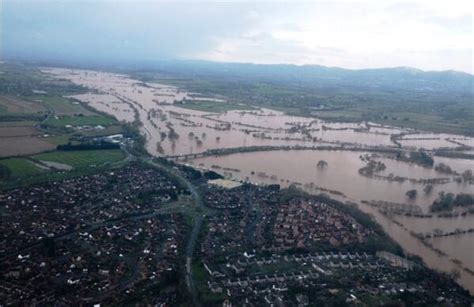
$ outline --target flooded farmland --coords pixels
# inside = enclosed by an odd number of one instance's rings
[[[438,192],[463,193],[474,193],[474,185],[459,180],[459,174],[468,170],[474,170],[474,160],[435,157],[435,164],[442,163],[450,166],[453,172],[448,174],[396,159],[387,154],[374,154],[375,149],[420,149],[431,150],[441,148],[448,150],[465,149],[472,152],[473,138],[457,135],[429,133],[395,127],[383,126],[368,122],[354,123],[341,123],[327,122],[314,118],[289,116],[274,110],[245,106],[219,113],[192,110],[186,107],[186,103],[198,103],[202,101],[213,101],[214,97],[204,97],[198,93],[188,93],[176,87],[154,83],[145,83],[122,75],[92,71],[48,68],[47,72],[91,89],[90,93],[73,96],[78,99],[103,112],[107,112],[120,120],[128,122],[138,121],[147,140],[147,150],[153,155],[180,158],[196,167],[214,170],[229,178],[258,183],[277,183],[283,186],[295,185],[311,193],[325,193],[340,200],[354,202],[364,211],[372,214],[390,235],[409,253],[420,256],[431,267],[448,272],[454,269],[460,270],[460,282],[474,292],[473,258],[474,233],[468,231],[474,228],[474,215],[469,214],[452,217],[441,217],[430,214],[429,206],[438,196]],[[269,146],[286,150],[241,152],[225,155],[192,156],[212,150],[226,148],[248,148]],[[366,166],[369,159],[383,164],[384,168],[370,176],[359,171]],[[407,190],[417,190],[417,197],[407,198]],[[335,148],[333,150],[321,150],[322,146]],[[428,193],[424,191],[427,185],[433,186]],[[316,148],[319,150],[301,150],[305,148]],[[219,103],[227,103],[219,98]]]

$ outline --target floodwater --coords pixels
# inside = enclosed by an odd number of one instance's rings
[[[231,178],[259,183],[277,183],[283,186],[294,184],[311,193],[325,193],[342,201],[356,202],[363,211],[373,215],[389,234],[409,253],[421,256],[427,264],[439,270],[449,272],[454,268],[460,269],[462,284],[474,292],[474,277],[462,268],[474,269],[473,258],[474,234],[463,234],[433,239],[433,246],[448,255],[442,257],[409,234],[413,232],[419,234],[432,234],[439,229],[446,233],[474,228],[474,215],[445,218],[434,216],[430,218],[410,217],[403,215],[392,215],[388,217],[381,214],[374,207],[367,205],[361,201],[385,201],[414,207],[421,213],[428,214],[430,205],[441,191],[456,193],[474,193],[474,185],[452,181],[454,176],[439,174],[432,169],[427,169],[413,164],[387,159],[381,159],[388,168],[383,172],[416,179],[447,177],[449,182],[441,184],[433,184],[433,189],[428,195],[423,192],[424,184],[412,182],[408,180],[402,183],[365,177],[359,174],[358,170],[366,164],[359,158],[364,152],[342,151],[328,151],[299,150],[295,151],[282,151],[239,153],[230,155],[198,158],[189,162],[194,166],[213,170]],[[474,169],[474,160],[467,160],[460,162],[456,159],[440,158],[445,164],[456,165],[456,171]],[[418,196],[413,200],[408,200],[405,194],[410,189],[418,190]],[[319,160],[327,161],[327,167],[321,169],[316,166]],[[452,261],[459,260],[461,264],[461,269]],[[336,194],[332,191],[341,191],[344,195]],[[454,242],[463,242],[459,246]],[[394,224],[392,219],[399,223]],[[439,162],[437,157],[435,163]]]
[[[61,78],[65,78],[91,89],[91,93],[73,96],[101,111],[114,115],[117,119],[129,122],[138,119],[142,124],[142,131],[147,138],[147,150],[154,155],[166,155],[171,156],[200,153],[211,149],[256,146],[310,146],[331,144],[376,147],[395,147],[396,143],[392,142],[391,136],[404,133],[397,141],[404,146],[429,149],[440,148],[455,148],[463,145],[470,146],[474,144],[474,138],[446,134],[416,133],[412,130],[380,125],[368,122],[354,123],[342,123],[326,122],[312,118],[289,116],[277,111],[265,109],[233,110],[222,113],[212,113],[191,110],[177,106],[173,102],[209,100],[225,102],[221,99],[200,96],[196,98],[196,93],[188,93],[176,87],[154,83],[144,83],[130,78],[124,75],[93,71],[62,69],[57,68],[44,70]]]
[[[240,180],[248,180],[253,182],[276,183],[286,186],[292,183],[303,186],[311,184],[331,190],[343,192],[352,201],[373,200],[380,200],[398,203],[404,203],[408,201],[404,193],[411,189],[418,189],[420,194],[416,199],[409,202],[421,207],[427,211],[427,207],[437,198],[438,192],[447,191],[454,193],[470,192],[474,193],[474,186],[463,183],[458,183],[451,180],[447,183],[433,185],[433,190],[428,195],[424,195],[422,184],[416,184],[407,180],[403,182],[392,182],[387,180],[370,178],[359,174],[359,169],[366,165],[359,157],[367,153],[353,151],[298,150],[294,151],[280,151],[239,153],[230,155],[204,157],[191,161],[193,165],[217,171],[223,173],[223,168],[238,169],[238,173],[230,170],[227,175]],[[382,173],[391,173],[417,179],[442,177],[452,179],[449,175],[439,174],[432,169],[427,169],[416,165],[389,159],[382,159],[388,168]],[[474,168],[474,161],[466,159],[465,169]],[[316,166],[320,160],[327,161],[327,166],[322,169]],[[222,168],[214,168],[216,164]],[[307,190],[312,190],[308,185]]]
[[[273,151],[240,153],[218,157],[211,156],[189,160],[194,166],[213,170],[231,178],[259,183],[277,183],[283,186],[294,184],[311,193],[326,193],[339,200],[357,202],[362,210],[371,214],[398,243],[409,253],[421,256],[429,267],[448,272],[455,268],[461,271],[460,283],[474,293],[474,277],[462,268],[474,269],[473,258],[474,234],[462,234],[430,239],[429,244],[447,255],[441,256],[411,234],[430,234],[440,230],[447,233],[457,230],[466,231],[474,226],[474,215],[452,218],[445,218],[434,216],[430,218],[410,217],[391,211],[384,215],[378,210],[388,208],[380,202],[389,202],[405,213],[407,207],[411,213],[429,214],[429,206],[441,191],[456,193],[474,193],[474,185],[454,182],[455,175],[441,173],[412,164],[394,160],[383,155],[373,158],[386,164],[386,169],[376,173],[377,178],[359,175],[359,169],[367,165],[360,157],[367,154],[364,150],[378,148],[397,148],[399,143],[404,148],[431,150],[437,148],[454,149],[474,145],[474,138],[456,135],[427,133],[391,126],[384,126],[370,122],[350,123],[325,122],[315,118],[289,116],[277,111],[266,109],[235,110],[219,113],[195,111],[181,107],[174,102],[212,100],[225,104],[225,100],[186,92],[176,87],[154,83],[144,83],[124,75],[93,71],[54,68],[45,71],[91,89],[91,93],[73,96],[103,112],[109,113],[121,121],[130,122],[138,120],[141,124],[141,131],[147,140],[146,147],[151,154],[159,156],[174,156],[201,153],[211,149],[257,146],[304,146],[309,147],[331,145],[357,147],[359,151],[313,150]],[[443,162],[459,173],[474,168],[474,160],[435,157],[435,163]],[[423,191],[426,183],[420,182],[425,179],[440,180],[429,194]],[[410,200],[404,194],[410,189],[417,189],[417,198]],[[387,180],[396,176],[407,178],[402,182]],[[316,167],[320,160],[327,161],[327,168]],[[465,152],[472,152],[472,148],[467,148]]]

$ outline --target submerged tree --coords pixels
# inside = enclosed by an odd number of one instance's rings
[[[319,162],[318,160],[317,167],[321,169],[322,169],[327,167],[328,165],[328,163],[324,160],[320,160]]]
[[[433,189],[433,185],[429,184],[424,187],[424,192],[425,194],[429,194],[431,193]]]
[[[406,192],[406,196],[410,199],[412,199],[416,198],[417,194],[417,190],[415,189],[411,189],[413,190],[410,190]]]
[[[163,154],[164,152],[164,150],[161,144],[161,142],[157,142],[156,148],[158,153]]]

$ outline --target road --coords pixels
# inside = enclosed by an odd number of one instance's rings
[[[204,206],[202,197],[196,187],[177,170],[168,168],[154,161],[153,158],[145,158],[144,161],[151,164],[164,172],[166,172],[177,178],[185,184],[193,199],[197,215],[193,217],[193,224],[191,232],[186,244],[186,258],[184,274],[185,278],[186,286],[191,297],[194,306],[201,306],[198,297],[193,275],[192,266],[192,261],[195,248],[199,233],[201,229],[204,220],[208,211],[208,208]]]

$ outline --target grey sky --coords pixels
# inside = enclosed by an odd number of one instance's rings
[[[471,0],[423,0],[407,1],[384,0],[287,2],[255,1],[215,1],[209,2],[191,1],[80,1],[4,0],[1,14],[1,51],[4,56],[15,56],[106,59],[146,59],[179,58],[237,62],[315,64],[353,68],[408,66],[429,70],[440,70],[453,69],[473,73],[473,5]]]

